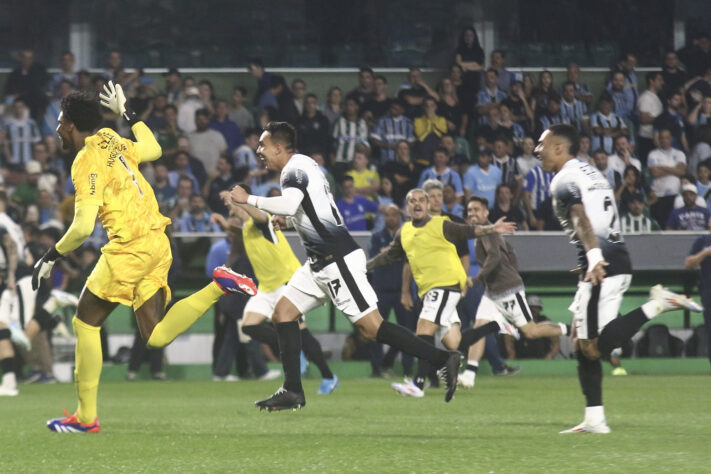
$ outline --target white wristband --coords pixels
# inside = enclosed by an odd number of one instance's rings
[[[591,271],[596,265],[604,260],[602,253],[600,248],[593,248],[586,253],[587,260],[588,264],[588,271]]]
[[[247,202],[249,204],[255,207],[259,208],[258,202],[259,198],[258,196],[252,195],[248,195]]]

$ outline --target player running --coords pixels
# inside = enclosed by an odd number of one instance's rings
[[[417,336],[433,346],[438,331],[441,342],[450,350],[466,351],[471,344],[490,333],[499,330],[499,325],[494,323],[476,328],[469,328],[461,333],[457,306],[466,287],[467,277],[455,246],[455,242],[464,242],[473,237],[501,233],[513,233],[516,224],[504,222],[503,217],[493,225],[483,226],[472,226],[453,222],[447,217],[428,215],[429,199],[424,190],[417,188],[408,192],[406,199],[407,210],[412,220],[404,224],[394,237],[390,245],[366,264],[368,270],[393,263],[407,258],[418,289],[418,295],[423,302],[417,325]],[[391,384],[395,390],[409,396],[424,397],[424,383],[430,368],[426,360],[420,359],[415,380]]]
[[[229,197],[229,193],[225,191],[227,205],[243,219],[242,235],[244,248],[258,281],[258,294],[250,298],[245,307],[241,327],[243,333],[259,341],[275,347],[278,343],[277,333],[271,320],[276,304],[293,274],[302,266],[281,231],[274,228],[270,215],[248,204],[234,204]],[[332,373],[324,356],[320,343],[310,332],[302,318],[299,321],[302,346],[306,358],[318,367],[322,376],[322,381],[317,394],[331,394],[339,384],[339,378]]]
[[[95,433],[101,430],[97,415],[97,393],[102,364],[100,326],[119,303],[134,308],[140,333],[150,347],[163,347],[190,326],[226,292],[257,293],[253,281],[222,267],[216,268],[213,274],[215,280],[196,293],[179,301],[163,316],[167,304],[172,297],[166,279],[172,260],[169,242],[164,230],[171,220],[160,214],[153,190],[138,169],[140,163],[155,160],[161,156],[162,151],[149,128],[126,106],[126,99],[120,86],[110,82],[100,96],[102,105],[129,122],[137,142],[122,138],[113,129],[105,128],[97,131],[103,119],[99,104],[95,97],[84,92],[73,92],[62,100],[57,130],[62,146],[76,153],[71,170],[72,181],[75,188],[75,212],[73,222],[59,242],[45,254],[35,266],[32,284],[36,290],[41,279],[48,277],[56,261],[64,255],[80,246],[92,232],[98,215],[109,237],[109,242],[102,249],[102,255],[88,279],[80,296],[77,312],[72,322],[76,339],[74,376],[78,395],[77,412],[46,422],[50,430],[62,433]]]
[[[517,258],[512,245],[501,236],[495,234],[476,239],[476,255],[482,268],[475,278],[470,278],[468,282],[469,287],[479,282],[485,284],[485,291],[475,317],[475,327],[479,327],[495,321],[515,338],[521,332],[529,339],[560,336],[568,333],[568,327],[562,323],[535,323],[526,299],[524,284],[518,270]],[[463,387],[470,388],[474,386],[479,362],[483,354],[485,341],[479,341],[470,347],[466,369],[459,377],[459,382]],[[488,199],[473,195],[467,204],[467,213],[470,223],[483,225],[490,224],[489,220]]]
[[[587,403],[583,423],[560,433],[609,433],[602,402],[602,368],[600,359],[609,359],[611,352],[632,337],[646,322],[664,312],[685,308],[697,312],[703,309],[692,300],[657,285],[650,289],[648,301],[638,308],[618,318],[617,314],[625,291],[629,288],[632,270],[629,255],[621,235],[614,193],[605,177],[590,165],[575,159],[579,144],[579,137],[574,127],[566,124],[557,124],[544,131],[536,149],[545,171],[556,173],[550,186],[556,216],[578,250],[581,278],[572,304],[573,320],[579,381]]]
[[[31,350],[31,341],[41,331],[55,332],[67,338],[72,338],[59,314],[52,313],[64,307],[77,305],[78,300],[74,295],[58,290],[52,290],[48,284],[43,284],[38,292],[32,291],[31,270],[35,262],[46,251],[46,247],[36,242],[29,243],[24,250],[24,262],[18,262],[15,243],[3,227],[0,227],[0,252],[6,264],[5,278],[0,281],[0,362],[0,368],[3,374],[0,386],[0,396],[18,396],[18,392],[14,366],[15,354],[13,343],[26,351]],[[0,191],[2,200],[5,196],[4,191]]]
[[[239,185],[232,190],[232,200],[238,203],[247,203],[277,216],[274,220],[281,227],[288,224],[296,229],[307,251],[308,261],[293,274],[276,305],[273,317],[277,332],[285,378],[283,385],[273,396],[255,403],[260,409],[277,410],[303,407],[305,403],[299,368],[299,356],[301,341],[298,319],[305,313],[330,299],[348,318],[367,340],[388,344],[402,351],[427,360],[439,369],[446,385],[445,401],[450,401],[455,391],[459,354],[438,349],[418,338],[405,328],[383,320],[377,308],[377,297],[366,277],[366,256],[347,230],[334,202],[326,179],[316,163],[310,157],[295,153],[296,132],[293,126],[284,122],[269,122],[261,136],[257,153],[266,163],[267,168],[281,173],[282,196],[266,198],[250,195]]]

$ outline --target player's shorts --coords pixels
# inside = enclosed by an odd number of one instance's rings
[[[287,285],[283,285],[271,292],[266,292],[260,291],[254,296],[250,297],[244,309],[244,314],[251,313],[255,313],[264,316],[271,321],[274,310],[277,302],[284,292]]]
[[[366,276],[366,257],[362,249],[358,249],[316,271],[312,270],[312,262],[309,260],[295,272],[285,288],[283,295],[303,314],[323,304],[330,299],[338,309],[344,313],[353,324],[370,312],[377,310],[377,297]]]
[[[457,310],[457,305],[461,298],[461,292],[455,290],[451,290],[439,288],[433,288],[425,293],[422,299],[422,308],[418,318],[427,320],[445,328],[450,328],[452,325],[461,323]]]
[[[102,248],[102,255],[87,280],[86,287],[95,295],[104,300],[118,303],[138,309],[159,290],[163,290],[165,294],[165,304],[170,303],[171,293],[167,280],[168,274],[172,261],[172,256],[169,240],[165,232],[157,230],[146,235],[125,243],[111,241]]]
[[[518,291],[507,296],[499,297],[492,297],[485,294],[482,298],[476,313],[476,320],[480,320],[497,321],[503,328],[503,323],[507,321],[515,326],[519,328],[533,321],[532,314],[528,305],[524,291]]]
[[[26,324],[33,318],[36,308],[36,304],[42,293],[48,293],[48,286],[42,285],[39,292],[35,292],[32,288],[31,280],[31,276],[27,276],[20,279],[16,282],[16,291],[11,291],[5,288],[0,295],[0,323],[8,326],[15,324],[24,329]]]
[[[595,339],[606,325],[617,317],[624,294],[630,286],[632,276],[628,274],[622,274],[603,278],[601,284],[594,286],[589,282],[580,281],[573,301],[569,308],[573,315],[573,324],[577,332],[577,339]]]

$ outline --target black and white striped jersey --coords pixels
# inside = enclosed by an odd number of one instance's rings
[[[571,241],[578,249],[579,261],[584,272],[587,268],[586,252],[582,243],[576,234],[570,215],[570,207],[575,204],[582,204],[605,259],[610,265],[606,267],[607,275],[628,274],[632,272],[629,256],[621,234],[620,221],[613,190],[605,177],[595,168],[586,163],[571,158],[554,177],[550,184],[554,211],[561,225],[570,237]]]
[[[294,154],[282,170],[280,180],[282,189],[296,188],[302,191],[304,196],[295,214],[287,218],[290,224],[298,233],[308,255],[315,258],[337,258],[342,257],[359,248],[357,244],[349,233],[335,203],[327,180],[316,162],[306,155]]]

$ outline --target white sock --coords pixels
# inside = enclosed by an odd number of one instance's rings
[[[641,306],[642,311],[649,320],[657,316],[663,312],[662,306],[660,302],[653,300],[649,300]]]
[[[585,408],[585,423],[591,425],[596,425],[605,422],[604,407],[602,406],[589,406]]]
[[[16,388],[17,384],[16,380],[16,376],[14,372],[8,372],[3,375],[2,380],[2,386],[6,388]]]
[[[50,297],[45,303],[43,306],[44,310],[51,314],[57,309],[57,303],[55,298],[54,297]]]
[[[558,323],[558,324],[561,329],[562,333],[561,335],[565,336],[568,332],[567,325],[561,322]]]

